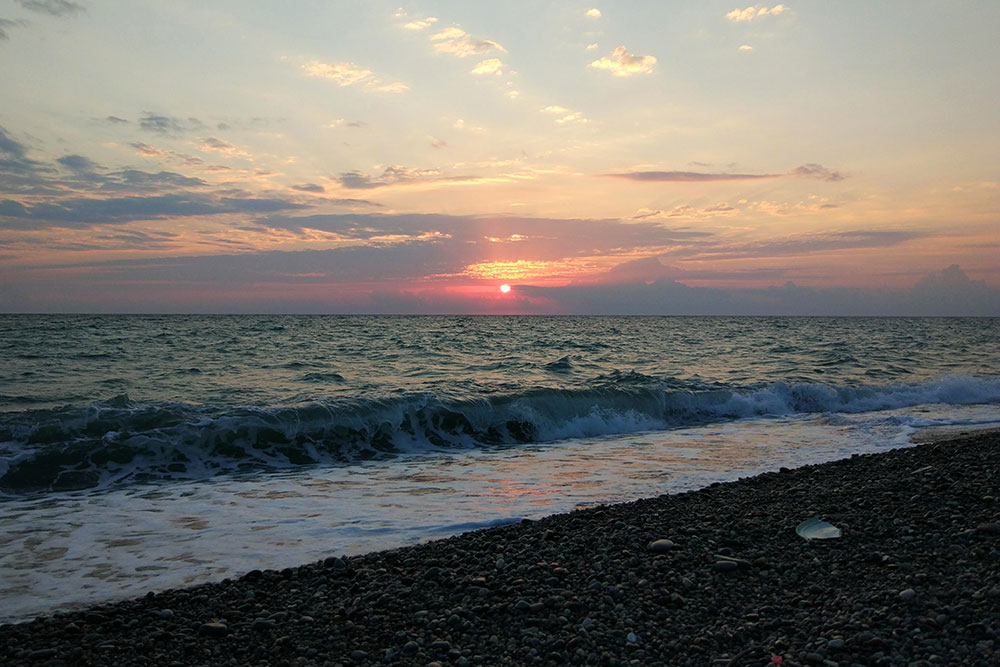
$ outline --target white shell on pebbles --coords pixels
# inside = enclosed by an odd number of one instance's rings
[[[842,533],[840,529],[825,521],[816,518],[812,518],[804,521],[796,527],[796,533],[800,536],[807,540],[820,539],[831,539],[841,537]]]

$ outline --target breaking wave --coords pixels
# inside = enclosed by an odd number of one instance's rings
[[[334,465],[442,448],[465,448],[547,442],[562,439],[675,428],[754,417],[775,417],[806,413],[857,413],[935,403],[972,404],[1000,402],[1000,377],[948,377],[921,384],[858,387],[778,383],[740,387],[675,380],[659,381],[628,372],[604,376],[583,389],[542,389],[464,400],[443,400],[431,394],[403,395],[375,400],[315,402],[288,408],[199,406],[180,403],[137,403],[124,396],[89,406],[5,413],[0,424],[0,493],[7,496],[108,487],[161,480],[200,479],[231,472],[280,469],[308,465]]]

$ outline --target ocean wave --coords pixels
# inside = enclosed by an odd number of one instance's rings
[[[858,413],[936,403],[973,404],[1000,402],[1000,377],[949,377],[922,384],[848,387],[809,383],[730,386],[672,379],[654,383],[650,377],[624,373],[619,377],[605,376],[586,389],[541,389],[463,400],[443,400],[432,394],[402,395],[370,400],[314,402],[292,407],[244,407],[198,406],[180,403],[137,403],[122,394],[99,404],[50,410],[31,410],[3,414],[0,423],[0,493],[10,495],[99,488],[168,479],[198,479],[231,472],[278,469],[307,465],[340,464],[438,448],[464,448],[546,442],[562,439],[675,428],[754,417],[775,417],[806,413]]]

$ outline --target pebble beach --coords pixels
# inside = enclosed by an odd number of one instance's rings
[[[816,665],[996,665],[1000,657],[1000,432],[963,434],[907,448],[763,474],[684,493],[555,515],[395,550],[247,573],[241,577],[0,627],[0,654],[5,665],[325,665],[711,665],[715,666]],[[823,519],[841,530],[839,538],[806,541],[795,528],[809,518]]]

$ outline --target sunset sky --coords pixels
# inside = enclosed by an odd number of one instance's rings
[[[397,2],[202,0],[0,0],[0,311],[166,312],[691,313],[1000,313],[1000,3],[994,1],[819,1],[753,5],[718,2],[433,1]]]

